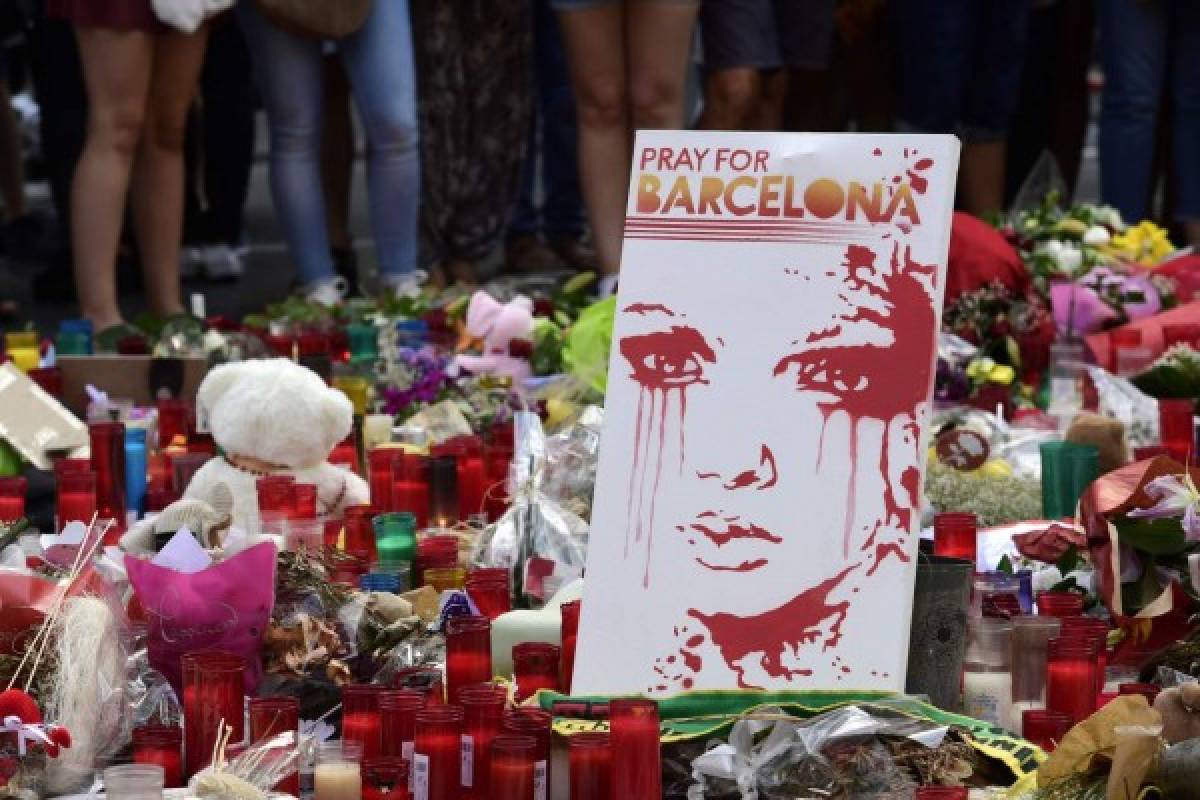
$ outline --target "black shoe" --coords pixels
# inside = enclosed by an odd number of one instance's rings
[[[336,248],[331,248],[331,254],[334,264],[335,273],[346,280],[347,288],[346,296],[357,296],[359,292],[359,286],[357,262],[357,255],[353,247],[345,248]]]

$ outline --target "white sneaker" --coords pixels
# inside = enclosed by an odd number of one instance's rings
[[[234,281],[241,278],[244,273],[244,267],[241,256],[235,249],[227,245],[214,245],[203,248],[203,261],[204,271],[207,279],[214,281]]]
[[[603,276],[598,280],[596,292],[599,299],[604,299],[616,293],[618,284],[619,276],[614,274],[608,274]]]
[[[389,290],[399,297],[416,297],[420,295],[423,286],[429,275],[423,270],[413,270],[413,271],[396,275],[380,275],[379,282],[381,291]]]
[[[204,248],[198,247],[184,247],[180,253],[180,277],[184,280],[190,280],[197,277],[204,265]]]
[[[300,291],[309,302],[316,303],[329,307],[340,305],[344,300],[348,287],[345,279],[341,276],[337,276],[303,287]]]

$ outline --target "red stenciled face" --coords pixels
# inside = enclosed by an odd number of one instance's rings
[[[859,586],[888,563],[908,561],[910,528],[919,505],[919,422],[931,385],[931,351],[937,323],[931,297],[934,268],[914,262],[905,248],[885,241],[880,250],[858,244],[846,247],[840,264],[814,276],[807,270],[783,270],[779,292],[803,290],[828,296],[828,319],[790,319],[782,300],[768,296],[761,304],[779,331],[778,343],[747,342],[718,308],[669,307],[648,296],[620,308],[629,323],[617,347],[638,390],[633,461],[628,483],[624,553],[647,587],[659,580],[682,582],[694,571],[711,591],[687,605],[674,632],[679,646],[655,664],[661,684],[645,687],[651,692],[690,687],[708,659],[718,658],[744,688],[812,675],[814,659],[825,658],[836,672],[852,672],[836,653]],[[663,564],[655,549],[666,535],[682,541],[687,564]],[[822,576],[796,583],[797,565]],[[761,591],[757,607],[743,599]],[[824,529],[811,529],[808,520],[823,520]],[[828,495],[829,485],[840,487],[838,496]]]

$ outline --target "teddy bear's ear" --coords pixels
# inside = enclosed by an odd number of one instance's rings
[[[245,374],[247,362],[236,362],[215,367],[208,372],[198,388],[196,400],[197,430],[206,431],[210,430],[208,420],[219,399]]]
[[[326,453],[331,452],[333,448],[350,434],[353,426],[353,407],[347,396],[339,390],[329,389],[324,392],[321,408],[322,428],[326,438]]]
[[[467,331],[472,335],[478,337],[486,336],[492,327],[504,306],[483,290],[477,290],[473,295],[468,306],[465,322]]]

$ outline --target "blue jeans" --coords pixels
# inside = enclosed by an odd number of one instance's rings
[[[394,276],[410,272],[416,267],[419,172],[415,77],[408,0],[376,0],[363,28],[337,42],[368,139],[367,179],[370,216],[381,274]],[[335,276],[327,231],[320,168],[320,145],[323,98],[322,43],[281,30],[264,19],[253,2],[242,2],[236,7],[254,57],[270,130],[270,181],[273,201],[301,282],[309,285]]]
[[[1200,4],[1193,0],[1100,0],[1101,48],[1105,77],[1100,132],[1100,160],[1103,201],[1116,207],[1127,222],[1134,223],[1148,216],[1158,112],[1163,93],[1169,79],[1173,116],[1171,162],[1176,180],[1175,215],[1181,221],[1200,220]]]
[[[902,56],[903,87],[900,117],[903,127],[928,132],[956,133],[966,142],[986,142],[1004,139],[1018,98],[1030,10],[1029,0],[894,0],[890,4],[892,27],[900,38],[898,49]]]
[[[579,237],[585,229],[577,160],[577,131],[574,103],[563,46],[557,20],[548,0],[533,0],[536,87],[532,127],[522,172],[520,191],[509,229],[509,237],[543,232],[550,236]],[[539,143],[542,159],[543,207],[539,210],[534,204],[536,166]]]

